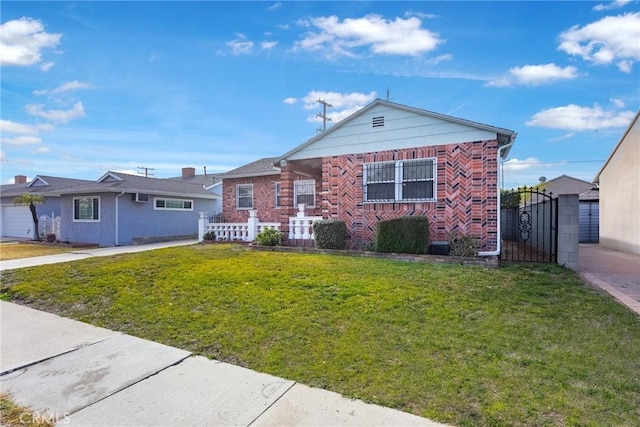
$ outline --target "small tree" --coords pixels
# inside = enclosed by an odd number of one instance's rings
[[[13,201],[14,205],[28,205],[31,212],[32,217],[34,225],[34,240],[39,240],[39,233],[38,224],[39,222],[36,210],[36,205],[45,203],[45,197],[41,195],[38,195],[25,192],[19,196],[15,197]]]

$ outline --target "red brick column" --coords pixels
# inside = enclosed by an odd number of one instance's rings
[[[288,161],[286,165],[281,164],[280,191],[281,200],[280,215],[281,230],[283,234],[283,243],[288,243],[289,225],[289,217],[295,216],[296,209],[293,205],[294,191],[294,184],[295,176],[293,163]]]

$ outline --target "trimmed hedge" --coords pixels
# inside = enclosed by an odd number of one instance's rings
[[[428,218],[421,216],[407,216],[379,222],[376,228],[376,248],[377,252],[394,253],[427,254],[429,237],[429,227]]]
[[[320,249],[344,249],[346,238],[346,222],[334,219],[316,221],[313,225],[313,229],[315,237],[315,246]]]

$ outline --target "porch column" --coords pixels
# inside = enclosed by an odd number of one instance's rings
[[[201,242],[200,243],[204,240],[205,228],[206,221],[208,220],[208,212],[199,212],[198,229],[198,242]]]
[[[289,228],[289,217],[295,216],[296,209],[294,206],[294,183],[295,177],[293,164],[289,161],[283,160],[281,163],[281,175],[280,180],[281,190],[280,188],[281,199],[280,216],[281,230],[283,237],[283,242],[288,242]]]

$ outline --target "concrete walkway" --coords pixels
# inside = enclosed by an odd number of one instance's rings
[[[16,403],[29,407],[40,416],[58,421],[58,425],[81,426],[225,426],[229,425],[258,426],[444,426],[427,419],[403,412],[346,398],[336,393],[303,385],[296,382],[195,355],[187,351],[108,330],[0,300],[0,392],[11,394]],[[171,243],[85,250],[66,254],[3,262],[2,269],[16,268],[145,250],[192,243],[188,242]]]
[[[598,288],[604,290],[640,316],[640,256],[614,250],[595,244],[579,244],[579,255],[578,272],[585,281]]]
[[[198,240],[185,240],[183,241],[177,241],[137,245],[110,247],[104,247],[92,249],[84,249],[80,248],[70,252],[52,255],[36,257],[24,258],[12,260],[0,261],[0,271],[50,264],[79,260],[87,258],[139,252],[177,246],[182,246],[196,244]]]

